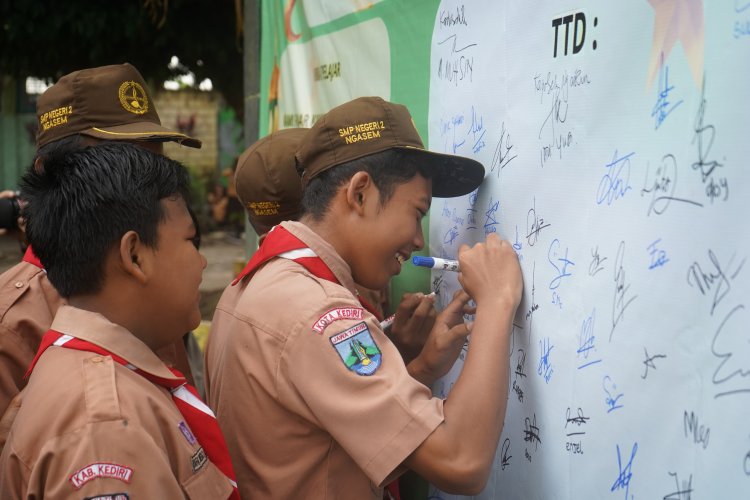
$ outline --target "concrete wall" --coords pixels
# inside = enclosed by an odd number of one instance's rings
[[[184,133],[190,136],[201,140],[203,144],[201,149],[197,149],[181,146],[175,143],[165,143],[164,151],[167,156],[182,162],[191,168],[195,172],[210,173],[222,167],[218,164],[219,153],[218,142],[218,117],[220,102],[219,95],[212,92],[204,92],[189,90],[180,91],[160,91],[154,94],[154,99],[159,115],[164,126]]]

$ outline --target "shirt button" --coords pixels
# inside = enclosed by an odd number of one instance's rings
[[[22,288],[24,285],[24,283],[19,281],[14,284],[14,286],[17,288]]]
[[[103,358],[99,356],[92,358],[92,362],[97,363],[101,363],[103,360]]]

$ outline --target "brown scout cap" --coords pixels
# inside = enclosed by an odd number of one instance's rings
[[[53,141],[78,133],[106,140],[133,140],[156,139],[175,141],[190,147],[201,148],[201,141],[161,126],[161,122],[145,82],[138,70],[129,63],[80,70],[65,75],[55,84],[46,90],[37,100],[38,129],[36,142],[38,148]]]
[[[316,122],[302,141],[297,154],[297,161],[303,170],[302,183],[304,189],[311,178],[332,167],[363,157],[390,149],[399,149],[432,169],[432,188],[434,197],[452,197],[464,195],[476,189],[484,179],[485,170],[481,163],[469,158],[433,152],[425,149],[410,114],[405,106],[388,102],[379,97],[360,97],[330,110]]]
[[[266,233],[274,226],[285,220],[297,220],[301,212],[302,186],[300,178],[296,170],[295,154],[302,139],[309,129],[303,128],[291,128],[277,131],[261,139],[248,148],[239,158],[235,174],[235,185],[238,198],[245,208],[250,222],[259,235]]]

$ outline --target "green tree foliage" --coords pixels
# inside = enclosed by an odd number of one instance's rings
[[[161,81],[189,70],[196,74],[196,82],[208,77],[241,117],[243,110],[243,83],[241,25],[241,0],[127,0],[123,1],[101,0],[0,0],[0,73],[18,78],[33,76],[54,80],[74,70],[116,63],[129,62],[138,68],[148,81]],[[166,66],[175,54],[183,67],[172,71]]]

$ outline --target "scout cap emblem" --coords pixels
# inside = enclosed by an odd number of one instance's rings
[[[147,112],[149,107],[148,97],[143,87],[138,82],[132,81],[127,81],[120,84],[118,95],[122,106],[128,111],[139,115]]]

